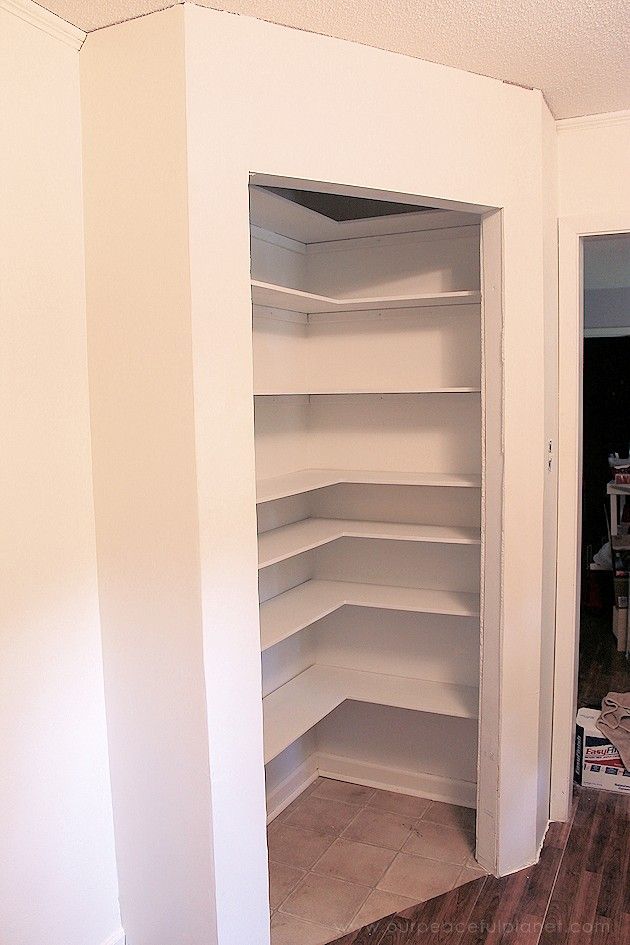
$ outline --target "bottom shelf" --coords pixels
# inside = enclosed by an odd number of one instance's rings
[[[478,689],[474,687],[348,669],[317,664],[312,666],[263,699],[265,755],[265,763],[270,761],[347,699],[462,718],[478,718]]]

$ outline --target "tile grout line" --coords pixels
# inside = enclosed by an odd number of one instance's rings
[[[301,922],[316,929],[321,929],[330,930],[331,932],[336,934],[337,938],[340,937],[339,930],[319,922],[314,922],[313,920],[307,919],[301,916],[296,916],[291,913],[284,913],[283,911],[282,915],[292,919],[296,919]],[[330,943],[334,943],[335,939],[331,939]],[[275,914],[280,910],[275,910],[274,914]],[[341,935],[346,934],[341,931]],[[323,945],[329,945],[329,943],[325,943]]]
[[[482,881],[469,911],[468,915],[471,915],[480,897],[486,882],[489,877],[487,875],[478,878]],[[371,945],[386,945],[385,938],[389,931],[389,926],[384,926],[378,939],[375,939]],[[373,925],[377,925],[383,922],[387,919],[395,919],[399,913],[391,913],[368,924],[368,926]],[[397,945],[416,945],[417,939],[409,939],[408,937],[403,941],[398,942]],[[436,896],[417,904],[418,907],[423,906],[435,899],[440,898],[440,896]],[[461,942],[461,938],[465,930],[461,930],[457,941],[452,943],[452,945],[457,945],[457,942]],[[365,926],[353,931],[361,931]],[[330,943],[326,945],[335,945],[334,941]],[[447,895],[450,890],[441,895]],[[413,927],[409,932],[414,933]]]
[[[310,868],[306,870],[304,877],[303,876],[292,890],[291,890],[274,911],[277,912],[281,911],[283,905],[290,897],[294,893],[302,886],[307,879],[309,875],[323,875],[314,873],[313,867],[316,866],[340,836],[339,834],[338,836],[332,838],[332,842],[327,848],[315,861]],[[328,798],[316,794],[317,788],[312,786],[311,789],[303,792],[303,796],[300,796],[302,800],[306,800],[306,798],[316,796],[323,800],[336,800],[333,798]],[[354,822],[359,813],[366,807],[368,802],[367,801],[362,806],[358,807],[357,813],[351,819],[347,826]],[[358,912],[372,891],[373,887],[364,887],[370,890],[365,899],[357,911]],[[372,793],[368,799],[368,801],[373,797],[376,792],[374,789]],[[324,923],[320,923],[323,928],[329,928]],[[284,912],[281,914],[289,915],[293,914]],[[292,826],[289,822],[286,826]],[[349,806],[358,806],[356,805],[349,804]],[[313,784],[317,785],[317,780]],[[357,886],[362,884],[353,884]],[[317,923],[313,923],[312,924],[317,925]],[[334,929],[331,931],[338,931]],[[327,836],[332,836],[328,834]],[[350,802],[342,802],[346,803]],[[309,828],[301,828],[305,829]]]
[[[464,827],[460,828],[451,824],[443,824],[433,821],[429,821],[425,819],[426,815],[429,811],[434,801],[428,799],[427,809],[418,817],[410,816],[408,817],[398,811],[393,811],[386,808],[377,807],[369,803],[380,789],[374,789],[373,793],[368,800],[358,809],[356,814],[339,835],[334,838],[334,840],[341,839],[348,840],[353,839],[344,836],[345,832],[354,822],[361,812],[367,810],[390,814],[404,819],[408,819],[412,821],[411,833],[416,825],[421,822],[434,825],[443,829],[450,830],[458,830],[472,837],[473,841],[476,840],[475,832]],[[352,842],[357,842],[380,849],[392,850],[392,848],[383,846],[366,840]],[[323,800],[338,800],[335,798],[328,798],[324,796],[316,794],[315,789],[309,792],[308,796],[316,796]],[[351,806],[357,806],[348,801],[340,801]],[[436,860],[432,857],[424,857],[439,862],[447,862],[449,861]],[[419,854],[408,853],[407,855],[423,856]],[[395,850],[395,852],[402,852],[402,847]],[[303,829],[310,829],[317,833],[313,828],[300,828]],[[409,837],[407,837],[402,846],[408,841]],[[286,826],[294,826],[288,822]],[[476,842],[472,845],[476,847]],[[462,866],[465,868],[466,864]]]
[[[418,817],[411,816],[408,818],[412,825],[407,836],[400,847],[395,849],[343,836],[345,833],[356,820],[360,814],[367,810],[379,813],[386,813],[403,819],[407,819],[406,815],[375,806],[370,803],[382,789],[373,788],[371,793],[364,802],[359,805],[343,799],[317,794],[317,786],[311,786],[299,798],[299,803],[313,797],[326,801],[335,801],[357,808],[355,813],[339,835],[333,837],[330,833],[322,835],[331,837],[332,841],[323,853],[318,856],[313,864],[306,870],[304,875],[274,910],[274,914],[279,912],[283,915],[290,916],[299,920],[308,922],[312,925],[327,929],[332,928],[322,923],[312,922],[292,913],[283,911],[282,908],[291,896],[298,891],[307,880],[310,875],[326,878],[328,874],[316,873],[315,868],[329,851],[336,841],[341,839],[347,842],[355,842],[394,854],[393,864],[395,859],[402,851],[412,834],[415,826],[422,822],[451,830],[457,830],[471,837],[475,848],[475,837],[473,832],[468,830],[464,827],[459,828],[451,824],[441,824],[425,819],[435,801],[427,798],[428,803],[422,814]],[[366,885],[348,880],[341,877],[329,876],[329,877],[367,890],[367,894],[350,921],[342,930],[330,929],[334,932],[340,931],[341,936],[347,934],[354,930],[351,926],[368,899],[373,892],[379,891],[387,894],[389,890],[379,890],[378,884],[384,877],[391,865],[390,863],[378,880],[377,885]],[[407,853],[408,856],[458,867],[461,864],[453,864],[415,853]],[[445,890],[441,895],[458,888],[459,880],[467,867],[465,862],[458,873],[456,882],[449,890]],[[285,826],[306,830],[317,833],[315,829],[291,824],[290,822],[284,821]],[[291,864],[282,864],[278,861],[273,861],[289,867]],[[401,897],[406,898],[401,894],[395,894]],[[486,876],[478,877],[485,880]],[[425,901],[430,900],[422,900],[418,905]],[[313,785],[317,784],[316,780]],[[377,919],[373,921],[381,921]]]
[[[280,911],[282,906],[294,892],[296,892],[311,874],[317,876],[326,874],[318,874],[314,872],[314,868],[321,860],[331,848],[337,840],[342,838],[341,834],[331,839],[333,840],[324,852],[320,855],[306,872],[306,875],[298,882],[294,888],[280,904],[275,911]],[[357,812],[348,823],[344,829],[345,831],[351,825],[362,811],[368,807],[369,801],[376,795],[376,788],[364,803],[360,806],[351,804],[350,802],[342,802],[350,804],[348,806],[358,806]],[[354,920],[369,897],[376,887],[370,886],[368,887],[362,887],[369,890],[365,898],[359,906],[355,914],[346,927],[340,932],[344,934],[348,927]],[[312,788],[305,797],[319,797],[324,800],[329,799],[335,800],[327,797],[316,794],[317,788]],[[385,849],[374,845],[369,845],[379,849]],[[354,885],[361,886],[362,884],[355,883]],[[322,927],[329,928],[322,923]],[[282,914],[292,915],[290,913],[283,913]]]

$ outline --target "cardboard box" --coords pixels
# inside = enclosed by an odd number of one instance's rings
[[[612,629],[617,642],[617,650],[625,653],[628,635],[628,614],[629,612],[627,608],[620,609],[613,606],[613,616]]]
[[[626,771],[617,749],[604,737],[595,724],[600,714],[600,709],[582,708],[578,710],[576,721],[576,737],[574,779],[579,785],[620,793],[630,794],[630,771]]]
[[[620,571],[614,571],[614,587],[615,607],[620,610],[628,610],[628,590],[629,584],[628,573]]]

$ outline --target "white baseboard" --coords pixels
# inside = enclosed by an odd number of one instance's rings
[[[267,799],[268,823],[274,819],[319,776],[361,784],[379,789],[419,796],[472,808],[476,808],[476,783],[452,779],[421,772],[414,772],[382,765],[367,763],[341,756],[318,752],[314,752],[293,773],[268,793]]]
[[[125,931],[121,928],[110,935],[101,945],[125,945],[126,941]]]
[[[298,796],[312,783],[316,780],[319,774],[318,769],[318,754],[312,754],[301,764],[284,780],[273,789],[267,796],[267,823],[274,819]]]
[[[442,777],[422,772],[414,772],[382,765],[367,763],[332,754],[318,753],[317,758],[320,776],[357,783],[376,788],[419,796],[472,808],[476,807],[476,783]]]

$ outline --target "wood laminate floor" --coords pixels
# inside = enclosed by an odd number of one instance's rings
[[[630,945],[630,796],[576,788],[571,820],[565,824],[552,824],[548,831],[539,864],[503,878],[486,877],[478,879],[431,900],[370,924],[337,940],[333,945],[492,945]]]
[[[578,684],[578,705],[594,707],[601,705],[602,698],[610,691],[623,692],[630,690],[630,664],[623,653],[618,652],[615,638],[612,632],[612,613],[593,613],[584,609],[581,614],[579,675]]]

